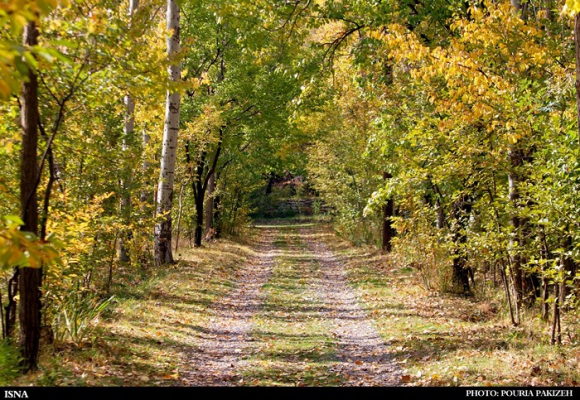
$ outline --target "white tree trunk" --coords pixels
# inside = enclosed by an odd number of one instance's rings
[[[162,149],[160,178],[157,193],[157,217],[161,219],[155,227],[155,260],[157,265],[172,263],[173,259],[171,248],[171,218],[173,191],[175,164],[179,126],[180,96],[178,92],[172,93],[168,89],[166,104],[165,122]],[[167,41],[167,52],[170,59],[179,51],[180,33],[180,13],[178,3],[174,0],[167,0],[167,29],[173,32]],[[180,79],[180,67],[179,62],[169,66],[170,81],[177,83]]]
[[[144,181],[141,188],[140,195],[141,212],[143,213],[147,210],[147,205],[151,200],[151,193],[149,192],[151,184],[151,181],[147,175],[147,172],[150,166],[146,155],[147,147],[150,137],[145,129],[144,129],[142,133],[142,144],[143,152],[142,169],[142,173],[144,177]]]

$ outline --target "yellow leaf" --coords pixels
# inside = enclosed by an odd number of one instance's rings
[[[206,71],[204,71],[201,75],[201,84],[210,84],[211,82],[208,77],[208,75]]]

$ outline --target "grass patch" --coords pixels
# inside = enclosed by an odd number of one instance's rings
[[[15,378],[19,376],[20,372],[19,361],[20,360],[18,350],[13,346],[9,345],[7,341],[3,340],[0,340],[0,385],[5,386],[12,382]]]

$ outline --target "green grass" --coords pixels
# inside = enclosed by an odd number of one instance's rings
[[[329,332],[327,322],[321,316],[319,310],[323,305],[312,291],[311,281],[319,275],[318,263],[312,261],[298,237],[296,227],[285,225],[275,243],[284,253],[275,259],[272,274],[268,284],[263,287],[266,297],[262,310],[254,319],[253,339],[260,344],[260,349],[251,357],[246,360],[249,365],[244,374],[243,383],[252,386],[334,386],[342,383],[342,378],[330,370],[336,353],[335,340]]]
[[[0,386],[4,386],[7,385],[17,377],[20,375],[19,359],[19,355],[15,347],[10,345],[5,341],[0,340]]]

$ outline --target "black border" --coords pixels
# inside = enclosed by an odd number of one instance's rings
[[[119,399],[193,399],[204,395],[206,400],[216,400],[217,396],[236,400],[242,398],[279,400],[276,396],[310,396],[318,398],[333,397],[337,400],[346,397],[350,400],[362,400],[355,397],[364,396],[364,400],[409,398],[426,399],[464,399],[489,398],[577,399],[580,393],[579,389],[575,387],[422,387],[264,387],[0,387],[0,399],[65,399],[84,400],[85,398],[110,400]],[[541,394],[554,394],[545,396]]]

